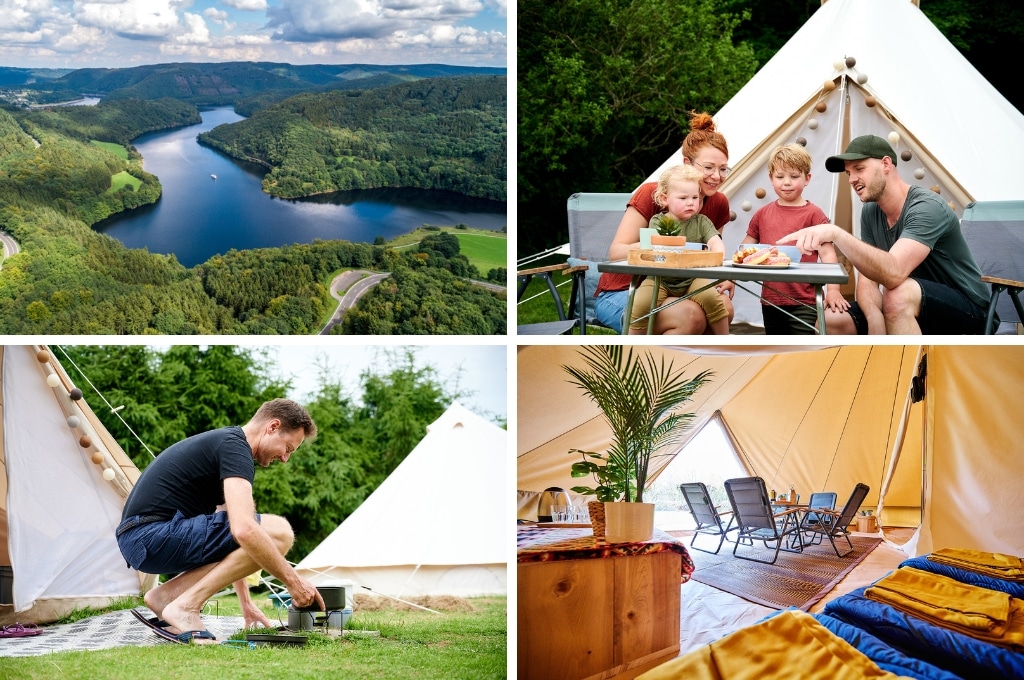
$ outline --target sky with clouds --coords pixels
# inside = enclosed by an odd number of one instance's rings
[[[0,66],[70,68],[97,67],[123,67],[177,61],[271,61],[298,64],[329,63],[409,64],[420,63],[507,67],[508,0],[0,0]]]

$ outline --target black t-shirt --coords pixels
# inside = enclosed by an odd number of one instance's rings
[[[213,513],[217,505],[224,504],[223,479],[230,477],[241,477],[253,483],[255,467],[252,451],[246,440],[241,427],[233,426],[202,433],[173,444],[162,452],[144,471],[126,500],[121,520],[138,515],[152,515],[171,518],[179,509],[186,518]]]

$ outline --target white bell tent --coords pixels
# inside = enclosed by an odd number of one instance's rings
[[[843,152],[850,139],[867,133],[889,139],[899,158],[897,167],[903,180],[937,191],[962,218],[964,207],[972,201],[1019,199],[1022,190],[1017,160],[1024,155],[1024,117],[956,49],[911,0],[828,0],[713,118],[728,142],[733,172],[721,186],[736,217],[723,231],[727,252],[733,252],[745,235],[751,215],[760,207],[776,199],[767,175],[768,154],[778,145],[802,141],[812,158],[812,178],[803,195],[821,208],[832,221],[859,236],[861,202],[842,175],[826,171],[825,158]],[[737,293],[735,321],[762,325],[760,303],[754,296]],[[648,180],[656,179],[664,168],[683,162],[678,150]],[[842,292],[853,293],[853,278]]]
[[[2,412],[2,436],[0,488],[0,565],[6,567],[0,579],[10,579],[13,572],[12,603],[0,605],[0,624],[50,622],[77,608],[104,606],[118,597],[139,595],[153,585],[155,576],[141,574],[127,567],[114,539],[124,502],[140,472],[98,420],[51,351],[41,346],[18,345],[0,347],[0,408]]]
[[[316,585],[344,579],[388,597],[405,597],[432,595],[476,596],[507,593],[507,534],[497,528],[506,526],[507,432],[456,403],[430,425],[423,439],[371,495],[295,568]]]
[[[792,483],[804,497],[815,491],[836,491],[840,508],[858,481],[871,487],[863,508],[876,510],[883,525],[917,527],[914,538],[902,548],[914,556],[949,546],[1024,555],[1024,533],[1013,509],[1024,505],[1024,456],[1019,455],[1024,423],[1017,412],[1024,389],[1024,345],[965,345],[850,345],[839,347],[712,347],[678,348],[650,346],[641,348],[693,375],[708,369],[715,375],[684,409],[696,414],[684,442],[655,461],[651,481],[678,455],[687,456],[686,445],[713,417],[722,422],[733,450],[722,450],[722,457],[736,456],[749,474],[762,477],[770,487],[785,489]],[[524,507],[549,487],[570,488],[589,481],[570,478],[571,450],[607,451],[611,433],[598,407],[569,381],[563,365],[585,366],[576,346],[526,346],[518,351],[517,489]]]

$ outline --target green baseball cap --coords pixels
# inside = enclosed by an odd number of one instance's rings
[[[886,140],[874,135],[865,135],[853,139],[847,147],[845,153],[827,158],[825,162],[826,169],[831,172],[837,173],[845,171],[845,161],[860,160],[867,158],[874,158],[879,159],[888,156],[895,167],[897,163],[897,157],[891,146]]]

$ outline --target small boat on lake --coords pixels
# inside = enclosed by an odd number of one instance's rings
[[[211,178],[214,180],[218,179],[217,178],[216,174],[211,174]]]

